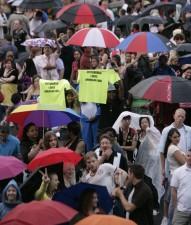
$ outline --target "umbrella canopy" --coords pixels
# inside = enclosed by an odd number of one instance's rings
[[[7,121],[9,121],[13,122],[17,124],[26,125],[31,122],[36,124],[39,127],[53,127],[61,125],[66,125],[71,122],[74,121],[78,121],[80,120],[80,116],[76,113],[72,109],[68,108],[62,111],[42,110],[38,109],[38,104],[30,104],[28,105],[21,105],[19,106],[8,116]]]
[[[56,6],[60,5],[63,5],[60,0],[42,0],[44,1],[40,0],[23,0],[21,4],[20,3],[19,7],[27,9],[47,9],[55,7],[56,4]],[[59,1],[59,5],[58,3]]]
[[[181,52],[191,52],[191,43],[182,43],[184,44],[179,44],[175,49],[176,51]]]
[[[98,23],[110,20],[110,18],[103,10],[103,9],[95,5],[86,3],[72,3],[66,6],[65,6],[57,12],[56,17],[66,22],[72,23],[75,24],[92,24],[96,25]]]
[[[144,80],[140,82],[129,90],[130,93],[134,96],[140,98],[150,99],[150,100],[169,103],[179,103],[183,102],[186,103],[191,102],[191,97],[190,93],[191,87],[191,81],[181,78],[173,76],[154,76],[152,77]]]
[[[113,48],[117,46],[120,42],[116,35],[112,32],[106,29],[100,28],[85,28],[80,30],[76,33],[68,40],[67,44],[70,45],[74,45],[86,47],[94,47],[109,48]]]
[[[48,166],[63,162],[66,163],[71,163],[75,165],[83,158],[80,155],[69,149],[65,148],[51,148],[51,149],[41,152],[28,164],[28,169],[31,171],[33,171],[39,168]]]
[[[130,35],[119,44],[116,48],[126,52],[148,53],[161,52],[167,52],[171,50],[174,46],[168,39],[158,34],[157,34],[150,32],[138,32],[131,35]]]
[[[131,220],[115,216],[111,215],[94,215],[87,217],[79,222],[75,224],[78,225],[91,225],[89,224],[94,225],[137,225],[136,223]]]
[[[123,16],[116,20],[116,26],[126,26],[130,24],[139,18],[141,17],[138,16],[130,15],[127,15]]]
[[[80,197],[84,191],[89,190],[93,190],[97,193],[99,202],[99,207],[104,210],[105,213],[109,213],[112,208],[113,202],[113,201],[107,190],[107,188],[103,186],[86,183],[79,183],[77,184],[60,192],[57,192],[54,197],[54,200],[59,201],[66,204],[75,209],[79,210],[79,205],[78,205],[80,198]]]
[[[11,178],[16,176],[22,172],[26,169],[26,165],[20,160],[15,157],[11,156],[0,156],[0,180],[5,180],[3,179]]]
[[[150,14],[151,10],[156,9],[163,10],[161,11],[166,12],[171,9],[177,10],[176,9],[176,3],[172,2],[159,2],[161,3],[157,3],[150,5],[144,9],[140,15],[141,17],[146,16]]]
[[[166,21],[162,18],[158,16],[144,16],[146,17],[141,17],[136,20],[132,23],[137,24],[138,24],[142,26],[144,24],[164,24]]]
[[[35,33],[43,32],[47,32],[47,31],[59,29],[64,28],[67,26],[65,23],[60,20],[55,20],[57,21],[49,21],[45,23],[43,23],[34,30]]]
[[[13,209],[5,216],[1,222],[2,225],[5,224],[12,222],[12,224],[15,224],[15,222],[28,225],[53,225],[62,224],[70,221],[77,213],[75,210],[61,203],[49,200],[46,200],[42,201],[33,201],[29,203],[24,203],[19,205]]]
[[[56,46],[56,45],[55,41],[50,39],[44,38],[36,38],[32,39],[28,39],[22,43],[23,46],[27,46],[38,47],[44,47],[46,45],[50,45],[50,46],[55,48]]]

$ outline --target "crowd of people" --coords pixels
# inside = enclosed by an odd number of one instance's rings
[[[139,225],[152,225],[161,223],[161,225],[191,225],[191,119],[190,104],[170,104],[135,98],[129,91],[134,85],[147,78],[158,75],[165,75],[181,77],[187,80],[191,80],[191,68],[190,57],[187,53],[174,50],[166,53],[151,53],[145,54],[126,52],[121,52],[115,49],[70,46],[66,44],[75,32],[85,26],[68,24],[63,29],[36,32],[37,28],[43,24],[55,19],[55,13],[53,9],[43,10],[24,10],[19,7],[14,7],[4,0],[0,0],[0,11],[0,152],[0,156],[14,156],[28,164],[41,152],[54,148],[65,147],[71,149],[83,158],[76,167],[70,163],[64,163],[61,173],[51,168],[43,168],[38,171],[31,183],[29,171],[25,171],[23,176],[20,175],[13,180],[0,181],[0,193],[1,197],[0,210],[0,220],[18,205],[25,201],[53,199],[58,192],[71,187],[81,182],[105,186],[109,194],[113,199],[113,207],[109,213],[125,218],[129,218]],[[139,24],[126,22],[124,26],[119,24],[120,19],[125,16],[139,16],[150,5],[154,4],[154,1],[128,0],[119,8],[114,11],[109,8],[109,0],[102,0],[98,3],[93,1],[93,4],[97,4],[110,16],[111,20],[96,25],[113,31],[121,41],[128,35],[141,31],[158,33],[167,37],[177,47],[184,43],[190,43],[191,8],[184,11],[184,5],[190,6],[190,1],[178,3],[175,8],[169,9],[160,8],[151,10],[150,15],[159,17],[166,22],[162,24]],[[73,121],[64,126],[60,126],[50,129],[31,122],[23,127],[7,120],[12,111],[19,106],[25,104],[38,103],[40,95],[40,79],[49,80],[67,80],[71,86],[65,92],[66,107],[70,108],[80,115],[80,122]],[[113,69],[119,76],[119,81],[113,84],[108,84],[106,104],[79,101],[78,70],[96,70],[98,69]],[[94,214],[105,214],[104,210],[100,204],[96,191],[92,189],[83,193],[76,208],[80,213],[70,222],[73,224],[85,217]],[[40,38],[53,39],[57,45],[46,44],[43,48],[22,45],[28,39]],[[123,111],[127,113],[121,118],[117,127],[113,126]],[[153,221],[158,214],[162,215],[162,221]],[[26,195],[26,185],[31,185]]]

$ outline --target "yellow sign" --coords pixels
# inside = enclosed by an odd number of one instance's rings
[[[65,90],[66,90],[70,89],[70,85],[68,81],[64,79],[62,80],[46,80],[40,79],[40,94],[39,109],[50,110],[63,110],[66,108],[65,97]]]
[[[113,84],[119,80],[120,79],[118,73],[111,69],[106,70],[102,69],[103,70],[80,70],[78,71],[79,91],[79,101],[82,102],[90,102],[95,103],[106,104],[107,98],[107,92],[109,83]]]

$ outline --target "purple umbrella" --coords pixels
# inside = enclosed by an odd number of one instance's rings
[[[20,160],[12,156],[0,156],[0,180],[5,180],[3,179],[11,178],[16,176],[22,172],[26,169],[26,165]]]
[[[24,125],[24,126],[31,122],[36,124],[39,127],[45,127],[49,128],[58,126],[62,125],[66,125],[71,122],[74,121],[78,121],[80,120],[80,116],[71,109],[69,108],[64,109],[66,110],[60,111],[46,110],[42,110],[38,109],[38,104],[30,104],[26,105],[21,105],[19,106],[8,116],[7,121],[11,121],[18,124],[19,125]]]

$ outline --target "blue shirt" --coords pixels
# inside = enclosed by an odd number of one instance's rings
[[[20,143],[18,139],[14,136],[12,135],[8,135],[5,143],[0,143],[0,155],[3,156],[18,156],[20,153]]]

